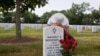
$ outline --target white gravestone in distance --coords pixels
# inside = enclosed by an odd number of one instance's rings
[[[82,32],[82,27],[83,26],[79,25],[77,27],[77,32]]]
[[[56,26],[47,26],[49,27],[44,27],[43,30],[43,56],[62,56],[61,51],[60,53],[61,48],[61,44],[59,42],[60,39],[63,39],[64,35],[64,33],[63,28]]]
[[[92,32],[95,32],[93,33],[97,32],[96,26],[92,26]]]

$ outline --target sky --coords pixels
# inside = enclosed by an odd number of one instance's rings
[[[70,9],[72,5],[72,3],[79,4],[84,2],[89,3],[90,3],[90,7],[94,7],[95,9],[99,9],[100,5],[100,0],[49,0],[48,3],[49,4],[47,4],[43,7],[38,8],[38,7],[35,9],[34,14],[35,12],[38,16],[42,16],[43,14],[43,13],[52,11],[53,10],[57,10],[58,11]]]

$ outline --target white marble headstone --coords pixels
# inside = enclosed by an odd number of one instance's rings
[[[4,30],[9,30],[16,24],[10,23],[4,23],[3,26]]]
[[[35,30],[38,30],[42,28],[42,24],[36,24],[35,28],[37,29]]]
[[[86,24],[85,26],[85,30],[88,30],[88,26]]]
[[[77,30],[77,25],[73,25],[73,29],[76,30]]]
[[[97,32],[96,26],[92,26],[92,32]]]
[[[83,26],[79,25],[77,27],[77,32],[82,32],[82,27]]]
[[[50,26],[48,27],[44,27],[43,30],[43,56],[62,56],[60,51],[61,49],[61,44],[59,42],[60,39],[64,39],[63,38],[64,33],[63,28],[56,26]]]
[[[25,27],[22,23],[21,25],[21,29],[22,31]]]

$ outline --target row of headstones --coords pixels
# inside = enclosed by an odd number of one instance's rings
[[[77,32],[82,32],[83,30],[87,30],[91,29],[93,33],[94,32],[98,32],[96,31],[100,29],[100,26],[87,25],[71,25],[69,26],[75,30],[77,30]],[[33,28],[37,30],[38,30],[46,26],[46,24],[21,24],[21,29],[25,29],[27,27]],[[6,30],[8,30],[12,28],[15,24],[16,23],[0,23],[0,27],[2,27]]]
[[[0,28],[4,28],[4,30],[8,30],[12,28],[15,24],[13,23],[0,23]]]
[[[21,30],[26,28],[27,27],[33,28],[37,30],[41,29],[41,28],[46,26],[46,24],[21,24]],[[0,23],[0,27],[3,28],[5,29],[3,30],[8,30],[15,26],[15,23]]]
[[[35,28],[37,30],[41,28],[42,28],[42,24],[21,24],[21,29],[25,29],[26,27]]]
[[[25,27],[36,28],[34,29],[38,30],[46,26],[46,24],[21,24],[21,29],[24,29]]]
[[[96,31],[100,30],[100,26],[90,25],[71,25],[69,26],[78,32],[82,32],[84,30],[92,30],[92,32],[98,32]]]

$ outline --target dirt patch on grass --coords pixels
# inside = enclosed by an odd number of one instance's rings
[[[19,39],[15,37],[8,37],[0,39],[0,43],[6,43],[4,44],[12,43],[10,44],[19,43],[23,43],[34,42],[38,40],[39,39],[28,37],[22,37]]]

